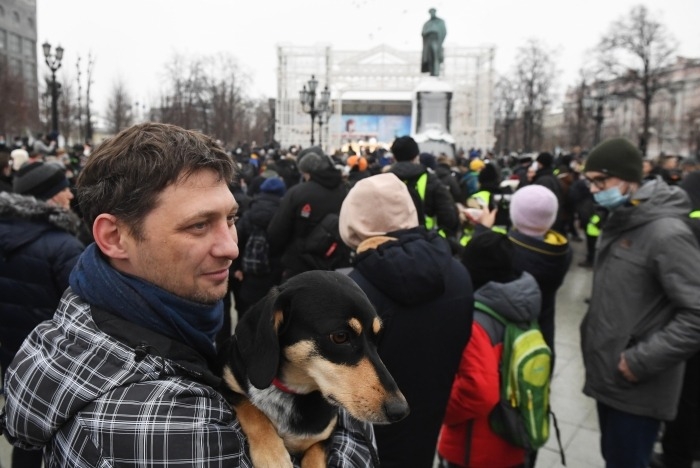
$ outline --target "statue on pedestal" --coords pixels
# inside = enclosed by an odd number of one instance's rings
[[[446,28],[444,20],[437,17],[435,8],[429,10],[431,17],[424,25],[422,30],[423,44],[423,48],[421,66],[421,73],[429,72],[431,76],[439,76],[440,72],[440,66],[443,61],[443,49],[442,45],[446,35]]]

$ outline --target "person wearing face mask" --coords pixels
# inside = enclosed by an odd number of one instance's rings
[[[589,308],[581,324],[581,344],[585,370],[584,393],[596,400],[601,436],[601,450],[607,467],[648,467],[661,421],[673,420],[676,416],[683,379],[685,361],[700,349],[700,278],[697,274],[700,257],[698,243],[686,221],[692,206],[687,195],[681,188],[669,186],[659,177],[642,185],[642,155],[627,139],[608,139],[591,151],[584,169],[584,174],[596,203],[608,209],[610,214],[599,237],[594,267],[593,284]]]

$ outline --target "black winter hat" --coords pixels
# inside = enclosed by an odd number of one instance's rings
[[[65,171],[59,164],[38,162],[33,163],[24,165],[16,174],[13,183],[13,191],[18,194],[34,196],[39,199],[47,201],[70,185],[65,175]]]
[[[489,230],[473,237],[464,249],[461,260],[470,273],[474,291],[491,281],[502,283],[510,282],[518,278],[519,274],[514,267],[514,247],[506,235]]]
[[[397,161],[410,161],[419,155],[419,147],[415,140],[409,136],[403,136],[395,139],[391,147],[391,151]]]
[[[541,152],[537,157],[536,161],[546,168],[552,167],[552,166],[554,162],[554,157],[551,153],[545,152]]]
[[[483,186],[490,186],[499,184],[499,174],[497,168],[491,163],[487,163],[489,164],[485,164],[484,168],[479,172],[478,179],[479,184]]]
[[[641,182],[643,177],[642,168],[642,156],[639,150],[630,142],[623,138],[613,138],[604,141],[590,151],[585,164],[584,172],[596,171],[631,182]]]
[[[691,200],[692,208],[694,210],[700,209],[700,171],[693,171],[685,176],[685,177],[680,184],[680,187],[687,192]]]

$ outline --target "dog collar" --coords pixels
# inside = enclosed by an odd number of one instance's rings
[[[272,382],[273,385],[280,390],[285,393],[292,394],[298,394],[298,393],[292,390],[282,383],[283,382],[276,377],[275,377]]]

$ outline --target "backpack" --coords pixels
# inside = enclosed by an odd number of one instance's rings
[[[324,217],[309,233],[304,240],[302,251],[300,257],[306,266],[311,269],[322,270],[333,270],[350,266],[350,259],[351,251],[349,247],[345,245],[340,236],[338,227],[339,217],[338,213],[328,213]]]
[[[247,274],[260,275],[264,275],[271,272],[269,257],[269,245],[265,231],[257,226],[253,226],[252,231],[245,244],[241,262],[243,272]]]
[[[489,424],[492,430],[512,445],[533,451],[543,446],[549,437],[549,417],[551,413],[549,404],[550,378],[552,359],[551,349],[547,345],[536,320],[524,328],[508,320],[483,303],[475,301],[475,312],[474,319],[486,329],[494,344],[503,341],[503,352],[500,364],[500,401],[489,415]],[[496,336],[485,315],[493,318],[505,327],[501,337]],[[558,440],[560,440],[556,419],[554,419]],[[560,454],[565,465],[563,449]]]

